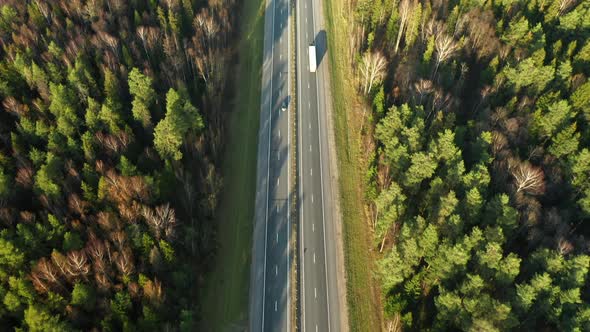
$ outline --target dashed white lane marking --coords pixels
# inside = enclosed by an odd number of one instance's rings
[[[279,206],[277,204],[277,214],[279,211]]]
[[[278,132],[278,136],[280,139],[281,136],[280,129]]]
[[[308,41],[309,37],[309,36],[307,32],[306,33],[306,38]]]
[[[307,16],[305,20],[307,24],[307,21],[308,23]]]
[[[317,288],[314,287],[314,297],[317,298]]]
[[[276,237],[276,242],[278,243],[279,238],[279,234],[277,232]]]
[[[310,169],[310,176],[313,176],[313,171],[314,170]]]
[[[313,194],[312,193],[311,198],[312,204],[314,201]]]
[[[277,301],[275,301],[275,313],[277,310]]]
[[[282,54],[280,54],[280,60],[282,60]]]
[[[311,109],[311,106],[309,102],[308,103],[308,108]],[[308,84],[308,86],[309,86],[309,85]]]
[[[279,186],[280,182],[280,178],[277,178],[277,186]]]
[[[318,332],[318,325],[314,326],[316,327],[315,330],[317,332]]]
[[[312,232],[315,232],[315,225],[316,224],[312,223]]]
[[[282,72],[279,72],[279,76],[282,77]]]
[[[307,4],[305,2],[304,6],[306,10],[307,7]]]
[[[310,84],[308,82],[308,89],[310,89]]]
[[[310,153],[312,150],[312,146],[310,144],[309,149]]]
[[[313,263],[315,264],[316,263],[316,259],[315,252],[313,254]]]
[[[309,123],[309,129],[311,129],[311,123]]]
[[[280,160],[280,154],[277,154],[277,160]]]
[[[278,275],[278,267],[279,266],[275,265],[275,275]]]

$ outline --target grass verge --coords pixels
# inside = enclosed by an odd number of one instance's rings
[[[336,145],[338,160],[341,208],[343,220],[344,250],[347,281],[347,298],[349,314],[349,326],[351,331],[382,331],[380,295],[379,288],[373,274],[375,266],[370,244],[371,233],[364,216],[364,184],[363,179],[366,172],[366,153],[361,132],[363,120],[361,112],[356,111],[364,107],[354,88],[354,83],[350,65],[347,27],[351,27],[349,8],[344,8],[346,0],[326,0],[324,9],[327,27],[328,46],[330,61],[330,74]]]
[[[226,143],[221,171],[224,179],[224,188],[221,195],[216,218],[218,222],[218,240],[220,244],[214,268],[207,277],[205,291],[200,304],[207,330],[214,331],[242,331],[247,328],[250,271],[255,192],[256,187],[257,139],[259,127],[259,120],[264,18],[264,0],[249,0],[244,2],[241,9],[238,52],[239,63],[235,72],[235,100],[233,110],[228,119]]]

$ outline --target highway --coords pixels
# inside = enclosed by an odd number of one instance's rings
[[[289,170],[290,166],[289,145],[290,134],[289,117],[290,109],[289,104],[289,17],[290,13],[288,0],[266,0],[261,97],[260,124],[258,141],[257,186],[253,240],[250,292],[249,331],[290,331],[289,311],[290,307],[288,268],[291,264],[289,256],[289,223],[290,219],[289,202]]]
[[[303,332],[329,331],[342,331],[340,311],[344,310],[339,302],[337,282],[335,221],[331,181],[330,162],[336,162],[330,158],[327,130],[327,99],[329,95],[328,72],[324,60],[327,49],[325,30],[321,29],[322,15],[320,0],[296,0],[297,32],[296,40],[297,56],[298,136],[299,208],[300,235],[299,242],[300,249],[301,325]],[[317,72],[310,72],[309,61],[309,47],[312,43],[316,46]]]
[[[298,247],[300,251],[299,263],[300,275],[299,284],[300,304],[298,320],[303,331],[318,332],[342,331],[341,321],[343,309],[339,294],[336,256],[337,244],[333,200],[331,166],[335,161],[330,159],[327,129],[327,113],[329,90],[327,67],[322,61],[327,50],[325,33],[322,29],[321,6],[319,0],[296,0],[296,39],[292,44],[297,50],[296,66],[297,74],[297,154],[298,192],[296,197],[289,197],[289,178],[291,161],[289,154],[290,134],[289,115],[292,110],[289,93],[289,62],[291,51],[289,25],[293,16],[289,9],[289,0],[266,0],[259,137],[258,141],[257,186],[253,240],[250,290],[249,331],[291,331],[288,270],[290,266],[289,223],[299,222]],[[311,43],[316,45],[318,70],[314,73],[310,72],[308,47]],[[290,216],[289,206],[291,199],[298,199],[298,216]],[[288,105],[284,112],[283,105]]]

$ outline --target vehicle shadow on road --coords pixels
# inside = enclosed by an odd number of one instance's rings
[[[314,44],[316,47],[316,51],[317,63],[318,67],[321,63],[327,51],[327,40],[326,31],[322,29],[322,30],[319,31],[314,40]]]

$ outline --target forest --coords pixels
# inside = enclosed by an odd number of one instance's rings
[[[372,226],[372,248],[377,254],[376,274],[379,278],[385,331],[415,330],[511,331],[590,331],[590,70],[590,0],[358,0],[350,3],[355,19],[348,41],[358,89],[368,106],[364,130],[369,166],[365,176],[368,223]]]
[[[203,320],[196,299],[216,250],[214,214],[222,181],[218,171],[218,160],[223,141],[223,101],[230,58],[228,50],[233,33],[235,1],[205,0],[56,0],[5,0],[0,2],[0,322],[1,330],[38,331],[195,331]]]

